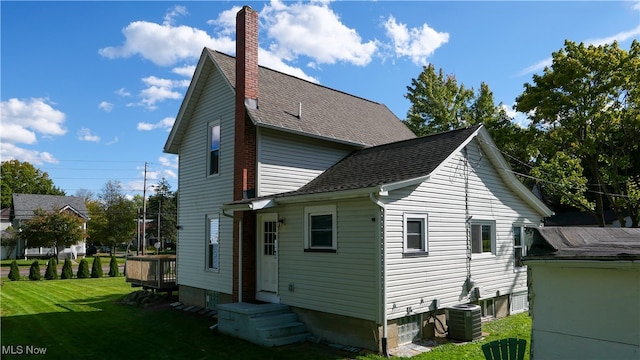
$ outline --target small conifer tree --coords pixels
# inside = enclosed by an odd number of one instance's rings
[[[57,271],[57,262],[55,258],[50,258],[45,272],[45,279],[48,280],[54,280],[58,278]]]
[[[99,278],[103,276],[103,272],[101,263],[101,259],[99,256],[95,256],[92,264],[91,277],[92,278]]]
[[[110,266],[109,264],[110,269],[108,275],[111,277],[115,277],[119,276],[119,270],[117,260],[115,256],[112,256],[110,262]]]
[[[41,279],[40,267],[39,264],[38,260],[37,260],[33,262],[30,267],[29,279],[32,280],[36,281]]]
[[[65,258],[61,274],[61,279],[72,279],[73,277],[73,272],[71,260],[69,258]]]
[[[11,264],[10,271],[8,277],[9,279],[13,281],[17,281],[21,280],[21,277],[19,268],[16,260],[13,260]]]
[[[86,259],[81,259],[76,276],[79,279],[89,278],[90,276],[88,265],[88,263]]]

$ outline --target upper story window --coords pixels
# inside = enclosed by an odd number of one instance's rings
[[[534,233],[534,227],[518,226],[514,226],[513,229],[514,251],[514,267],[517,269],[521,269],[526,266],[522,263],[522,258],[527,255],[528,249],[531,245],[533,241]]]
[[[495,221],[475,220],[471,220],[471,236],[472,254],[495,254]]]
[[[428,214],[404,214],[404,253],[426,253],[428,250]]]
[[[214,175],[219,173],[220,169],[220,123],[214,123],[209,125],[208,138],[209,136],[209,147],[208,170],[208,175]]]
[[[329,205],[327,206],[317,206],[305,207],[305,220],[304,224],[305,228],[305,251],[318,251],[335,252],[337,249],[337,224],[336,209],[335,205]]]

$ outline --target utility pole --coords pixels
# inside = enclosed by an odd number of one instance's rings
[[[158,199],[159,203],[158,210],[157,232],[157,241],[160,242],[161,247],[163,248],[163,243],[161,240],[160,236],[161,216],[161,210],[162,198],[163,196],[161,192],[159,192],[158,195],[160,195]]]
[[[147,162],[145,162],[144,167],[144,171],[143,192],[143,223],[142,244],[142,255],[145,255],[146,251],[146,190],[147,166]]]

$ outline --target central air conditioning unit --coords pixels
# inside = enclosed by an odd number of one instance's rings
[[[481,310],[480,306],[471,304],[461,304],[445,309],[446,319],[448,330],[448,337],[455,340],[469,341],[480,338],[482,335]]]

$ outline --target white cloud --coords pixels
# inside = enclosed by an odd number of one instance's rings
[[[620,32],[611,36],[599,38],[590,39],[583,41],[586,45],[591,45],[598,46],[606,44],[610,44],[614,42],[614,41],[621,42],[635,38],[640,35],[640,24],[634,28],[630,30]],[[533,73],[538,72],[544,69],[544,68],[552,65],[552,57],[549,57],[521,70],[518,74],[519,76]],[[638,5],[639,9],[640,11],[640,5]],[[640,1],[637,3],[640,4]]]
[[[392,41],[396,56],[400,57],[407,56],[415,63],[419,65],[423,65],[427,64],[426,58],[431,55],[439,47],[448,42],[449,38],[449,34],[445,32],[439,32],[430,27],[425,23],[419,28],[413,28],[409,29],[406,24],[398,23],[393,16],[390,16],[384,24],[388,36]]]
[[[78,139],[81,141],[94,142],[98,142],[100,141],[100,137],[91,133],[91,130],[85,127],[82,127],[78,132]]]
[[[104,101],[102,101],[98,106],[98,108],[106,112],[110,112],[113,110],[114,106],[114,104]]]
[[[11,133],[4,131],[4,127],[9,125],[22,127],[24,129],[39,133],[44,136],[48,136],[65,135],[66,129],[62,126],[66,117],[64,113],[53,108],[47,99],[39,98],[32,98],[26,101],[12,98],[7,101],[0,102],[1,124],[3,130],[1,136],[2,140],[14,143],[19,141],[13,141],[11,137]]]
[[[614,41],[621,42],[638,37],[640,34],[640,24],[634,28],[627,31],[623,31],[608,37],[598,38],[586,40],[585,43],[594,45],[596,46],[613,43]]]
[[[160,128],[161,129],[165,129],[168,131],[170,131],[175,121],[175,117],[167,117],[154,124],[150,123],[143,122],[139,122],[137,125],[137,130],[144,131],[149,131]]]
[[[169,167],[174,169],[178,169],[178,157],[176,156],[161,156],[157,159],[162,166]]]
[[[1,153],[0,161],[19,160],[24,162],[28,162],[35,165],[41,165],[44,163],[58,163],[58,161],[51,153],[47,152],[41,152],[33,150],[29,150],[22,148],[18,147],[11,143],[0,142],[0,155]]]
[[[527,128],[530,125],[531,121],[528,117],[527,114],[521,112],[517,112],[513,107],[514,106],[508,106],[504,104],[501,104],[502,109],[506,112],[507,116],[512,119],[512,122],[523,128]]]
[[[105,145],[109,146],[115,144],[119,142],[119,138],[118,137],[114,137],[111,141],[106,142]]]
[[[194,65],[184,65],[184,66],[172,68],[172,72],[179,75],[190,78],[192,77],[195,71],[196,66]]]
[[[180,15],[187,15],[188,13],[186,7],[178,5],[176,5],[171,11],[166,14],[165,15],[163,25],[169,26],[174,24],[174,18]]]
[[[157,108],[156,103],[169,99],[182,99],[183,94],[174,90],[176,88],[187,88],[190,82],[189,80],[178,80],[164,79],[153,76],[150,76],[142,79],[142,81],[148,87],[140,91],[141,102],[138,104],[152,110]]]
[[[632,7],[635,11],[636,10],[640,11],[640,0],[637,0],[633,1],[633,3]]]
[[[275,41],[268,49],[276,55],[286,60],[292,60],[301,55],[313,58],[315,62],[320,63],[332,64],[340,61],[357,65],[367,65],[371,60],[377,49],[378,45],[376,40],[363,41],[355,29],[350,28],[342,23],[338,15],[329,7],[327,2],[295,3],[288,5],[275,0],[264,8],[260,15],[265,22],[268,36]]]
[[[110,59],[119,58],[127,58],[137,54],[159,66],[170,66],[182,60],[197,60],[205,46],[225,52],[232,52],[235,48],[235,42],[229,37],[224,35],[217,38],[213,38],[203,30],[184,25],[174,26],[176,15],[187,15],[186,7],[177,6],[165,15],[163,24],[144,21],[136,21],[129,24],[122,31],[126,41],[120,46],[111,46],[99,49],[99,54]]]
[[[14,159],[40,164],[44,162],[57,162],[50,153],[24,149],[14,144],[36,144],[39,136],[47,138],[66,134],[66,130],[63,126],[66,115],[62,112],[52,107],[53,103],[46,99],[40,98],[32,98],[25,100],[13,98],[0,102],[0,141],[3,160]]]
[[[126,90],[127,89],[121,88],[117,90],[114,92],[122,97],[130,97],[131,95],[131,93]]]

